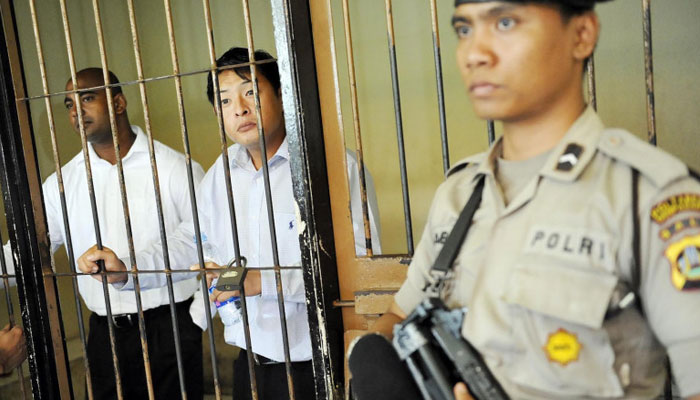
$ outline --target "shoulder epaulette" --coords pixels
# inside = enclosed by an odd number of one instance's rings
[[[603,153],[638,170],[642,176],[649,180],[655,187],[662,187],[675,180],[688,175],[690,170],[683,162],[663,150],[653,146],[624,130],[618,129],[606,129],[602,134],[598,146],[599,150]]]
[[[466,158],[459,161],[450,168],[445,175],[447,179],[452,175],[464,169],[471,164],[476,165],[480,164],[485,159],[486,153],[482,152],[471,156]]]
[[[690,168],[688,168],[688,171],[691,176],[695,179],[699,181],[700,181],[700,173]]]

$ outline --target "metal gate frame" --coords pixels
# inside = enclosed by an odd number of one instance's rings
[[[324,145],[309,4],[301,0],[271,0],[289,147],[294,194],[300,217],[307,227],[299,234],[313,353],[312,357],[317,399],[343,398],[343,327],[340,309],[332,304],[340,297],[339,292]],[[39,170],[28,102],[15,100],[25,98],[26,88],[15,22],[14,10],[11,0],[2,0],[0,9],[3,25],[0,55],[0,115],[3,131],[0,135],[0,159],[2,187],[13,249],[18,249],[14,257],[17,267],[17,278],[28,350],[33,396],[38,399],[72,399],[74,395],[70,380],[56,280],[53,275]]]

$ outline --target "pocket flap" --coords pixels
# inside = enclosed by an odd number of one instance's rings
[[[556,265],[542,264],[519,264],[514,270],[505,297],[506,302],[522,306],[533,311],[574,323],[581,324],[596,329],[600,328],[618,278],[607,272],[563,266],[560,263]]]

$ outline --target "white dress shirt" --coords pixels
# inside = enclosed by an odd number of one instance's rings
[[[264,185],[263,169],[256,170],[245,148],[235,144],[228,148],[231,177],[241,255],[246,257],[248,267],[270,267],[274,265],[273,261]],[[285,139],[276,153],[268,162],[279,259],[281,266],[301,265],[300,251],[287,140]],[[198,191],[198,204],[201,232],[207,235],[207,239],[215,248],[219,258],[216,263],[224,265],[234,258],[233,242],[223,159],[219,157],[203,179]],[[246,297],[253,351],[268,358],[279,361],[284,361],[283,346],[274,272],[267,270],[261,272],[262,295]],[[282,281],[291,361],[307,361],[312,357],[302,270],[282,270]],[[360,255],[365,254],[365,239],[360,197],[358,165],[352,154],[348,152],[348,168],[356,251]],[[175,257],[174,252],[181,254],[190,253],[191,263],[197,263],[196,250],[192,224],[183,224],[170,243],[171,257]],[[367,174],[367,194],[374,253],[380,254],[381,250],[379,239],[379,218],[375,192],[371,177]],[[190,311],[194,321],[203,329],[207,328],[202,292],[198,291]],[[242,323],[225,329],[225,342],[242,348],[246,347]],[[156,260],[159,252],[154,249],[137,257],[139,265]]]
[[[130,150],[122,160],[135,253],[161,241],[147,136],[138,126],[130,126],[137,136]],[[90,144],[88,145],[97,211],[99,218],[102,244],[120,255],[128,256],[129,252],[117,167],[99,157]],[[176,229],[182,222],[192,220],[185,159],[184,155],[154,140],[155,153],[158,170],[165,229],[169,232]],[[65,165],[62,170],[68,218],[75,260],[96,243],[92,212],[86,177],[84,157],[81,152]],[[56,174],[48,176],[43,186],[43,193],[52,252],[66,243],[66,236]],[[99,315],[106,315],[106,310],[102,283],[89,276],[79,276],[78,281],[79,290],[88,308]],[[137,313],[134,291],[120,291],[109,285],[112,314]],[[141,291],[143,309],[147,310],[169,303],[167,287],[162,286]],[[174,283],[175,302],[179,302],[190,298],[197,288],[197,280],[189,276]],[[198,163],[192,162],[195,187],[202,180],[203,170]],[[5,255],[8,267],[14,271],[9,243],[5,247]],[[162,264],[149,266],[154,269],[164,269]],[[171,259],[171,263],[176,265],[177,261]]]

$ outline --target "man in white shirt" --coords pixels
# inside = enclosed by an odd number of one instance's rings
[[[301,259],[282,102],[277,64],[273,61],[260,64],[256,66],[262,121],[266,143],[266,155],[262,154],[259,147],[257,119],[248,57],[247,48],[232,48],[217,60],[217,67],[240,66],[220,71],[218,76],[224,125],[228,137],[237,143],[228,148],[229,165],[224,164],[223,157],[218,158],[203,180],[198,191],[198,205],[201,229],[218,256],[214,263],[207,263],[208,268],[224,265],[235,259],[234,245],[225,180],[226,167],[230,171],[240,250],[240,255],[246,258],[249,270],[244,283],[251,339],[256,362],[256,380],[260,400],[283,399],[288,397],[281,326],[274,273],[270,270],[257,271],[254,267],[269,267],[274,265],[262,166],[266,159],[268,165],[278,254],[280,266],[301,265]],[[282,270],[282,280],[289,348],[296,399],[314,398],[314,389],[311,361],[312,354],[302,274],[300,270]],[[360,198],[359,167],[349,151],[347,157],[356,254],[365,255],[365,240]],[[234,399],[251,399],[246,350],[242,350],[234,365]],[[377,202],[371,177],[366,173],[367,193],[373,251],[376,255],[381,252]],[[171,252],[189,252],[193,264],[197,262],[192,226],[183,226],[169,245]],[[246,349],[245,338],[242,323],[225,327],[225,342]],[[94,252],[93,261],[104,258],[107,269],[123,271],[125,267],[114,254]],[[207,324],[202,302],[196,299],[191,310],[194,320],[204,328]],[[209,298],[213,301],[223,301],[238,293],[213,291]],[[154,250],[136,255],[139,266],[157,256],[158,252]],[[208,78],[208,99],[214,104],[215,96],[211,74]],[[255,54],[256,61],[274,60],[270,54],[259,50]]]
[[[88,68],[77,72],[79,93],[66,95],[64,102],[72,127],[79,132],[78,112],[76,102],[80,100],[89,155],[102,243],[128,255],[128,244],[107,102],[106,90],[96,87],[104,85],[102,69]],[[119,86],[114,86],[112,92],[115,118],[128,200],[135,252],[160,241],[160,235],[147,138],[141,128],[129,124],[126,99]],[[49,176],[42,187],[52,250],[72,242],[72,253],[78,255],[88,250],[96,242],[84,158],[81,152],[61,168],[67,210],[62,209],[56,172]],[[143,308],[153,384],[156,398],[179,398],[180,392],[167,286],[153,287],[142,286],[141,299]],[[109,292],[124,399],[142,399],[148,397],[143,355],[139,333],[135,292],[122,292],[109,286]],[[114,399],[117,395],[103,288],[99,275],[78,277],[79,290],[91,314],[87,350],[94,399]],[[154,149],[159,172],[160,190],[166,232],[172,231],[181,223],[192,219],[184,156],[154,140]],[[190,276],[173,284],[183,358],[188,370],[185,381],[188,398],[202,398],[202,364],[201,331],[192,321],[187,311],[197,287],[197,281]],[[204,170],[196,163],[192,163],[195,185],[201,180]],[[111,71],[109,77],[111,84],[120,83]],[[74,90],[73,82],[69,80],[65,91]],[[64,210],[70,226],[64,226]],[[9,259],[7,265],[12,269],[13,264]],[[10,259],[10,250],[4,253]]]

